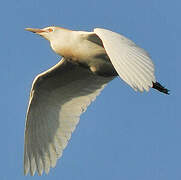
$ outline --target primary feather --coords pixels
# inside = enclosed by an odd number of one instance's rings
[[[29,171],[33,176],[36,170],[40,176],[44,170],[48,174],[50,167],[54,167],[58,158],[62,155],[62,151],[66,146],[79,120],[79,116],[85,111],[87,107],[96,97],[104,87],[112,78],[108,77],[101,77],[93,74],[88,70],[77,65],[67,61],[63,59],[52,69],[46,73],[40,74],[35,80],[32,86],[31,95],[31,99],[28,110],[27,114],[26,129],[25,133],[24,166],[24,172],[26,175]]]

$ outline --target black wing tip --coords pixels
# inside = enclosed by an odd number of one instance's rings
[[[153,81],[153,86],[151,87],[159,91],[168,95],[170,94],[170,90],[167,89],[160,84],[161,83],[156,82],[154,83]]]

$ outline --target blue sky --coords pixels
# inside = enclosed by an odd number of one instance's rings
[[[156,79],[171,90],[171,95],[167,96],[151,89],[149,93],[136,93],[118,78],[111,82],[96,100],[81,117],[80,122],[61,158],[55,168],[51,170],[48,176],[39,177],[36,175],[33,179],[55,180],[59,179],[64,180],[84,180],[101,179],[108,180],[113,179],[134,180],[168,180],[172,179],[177,180],[181,180],[181,140],[180,101],[181,82],[180,84],[180,38],[181,26],[180,19],[181,15],[180,11],[181,3],[179,0],[168,1],[164,0],[153,0],[149,1],[141,0],[111,0],[113,1],[93,0],[61,1],[57,0],[47,1],[33,0],[29,1],[19,0],[9,1],[11,0],[1,1],[0,14],[1,26],[0,30],[1,50],[0,56],[1,78],[1,119],[0,136],[1,146],[0,151],[1,157],[0,170],[1,168],[0,179],[3,180],[16,179],[21,180],[33,178],[23,176],[23,154],[25,117],[31,84],[34,77],[39,73],[49,68],[58,62],[59,58],[50,48],[48,42],[41,38],[24,30],[25,27],[42,27],[54,25],[76,30],[84,30],[91,31],[95,27],[103,27],[120,33],[130,38],[139,45],[147,50],[150,54],[156,66]]]

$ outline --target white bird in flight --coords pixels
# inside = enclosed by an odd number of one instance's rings
[[[125,37],[109,30],[98,28],[94,29],[94,32],[78,31],[74,31],[58,27],[47,27],[42,29],[26,28],[26,30],[40,35],[49,41],[53,51],[62,57],[61,61],[48,70],[38,75],[34,80],[32,85],[26,119],[24,151],[24,174],[27,175],[29,171],[32,176],[37,171],[40,176],[44,170],[47,175],[51,167],[55,167],[57,159],[61,157],[63,150],[66,146],[79,120],[80,115],[85,111],[88,106],[104,88],[106,84],[119,75],[122,80],[123,80],[136,91],[147,91],[152,87],[168,95],[168,91],[156,81],[154,73],[154,66],[147,52]]]

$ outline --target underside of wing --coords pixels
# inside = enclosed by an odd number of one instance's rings
[[[139,47],[134,43],[130,40],[121,35],[111,31],[103,29],[97,28],[93,30],[102,41],[105,49],[114,67],[121,78],[135,90],[144,91],[144,90],[148,91],[150,87],[154,86],[153,85],[153,82],[156,82],[154,72],[154,65],[146,51]]]
[[[24,172],[26,175],[29,171],[32,176],[37,171],[40,176],[44,171],[48,174],[50,167],[55,167],[57,159],[61,157],[63,150],[66,146],[79,120],[79,116],[85,111],[87,107],[96,97],[104,87],[112,78],[108,78],[102,77],[92,74],[89,70],[79,66],[71,63],[63,59],[62,61],[52,68],[44,73],[41,74],[35,78],[30,95],[30,101],[28,109],[27,116],[25,134],[24,157]]]

